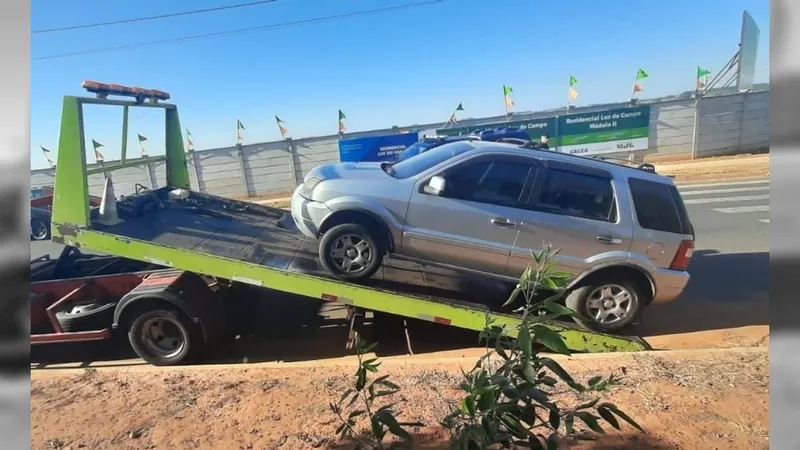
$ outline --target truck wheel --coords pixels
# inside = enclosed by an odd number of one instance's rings
[[[330,274],[339,279],[347,281],[355,281],[369,278],[377,271],[382,262],[383,253],[380,248],[376,239],[364,226],[357,224],[342,224],[332,228],[323,235],[319,245],[319,255],[322,265]]]
[[[192,363],[199,355],[203,345],[203,339],[198,326],[183,314],[175,310],[162,310],[158,309],[145,311],[134,318],[128,330],[128,337],[131,345],[136,354],[148,363],[157,366],[169,366]]]
[[[43,221],[39,219],[31,219],[31,238],[36,241],[46,240],[50,238],[50,229],[48,225]]]
[[[584,284],[570,292],[566,298],[566,306],[576,312],[582,317],[573,317],[575,322],[593,331],[606,332],[616,332],[631,324],[638,316],[643,297],[642,290],[636,283],[628,280],[612,278]]]
[[[114,310],[117,304],[116,302],[103,304],[97,303],[76,306],[69,310],[56,313],[56,318],[62,328],[66,332],[74,332],[102,330],[109,327],[113,320]]]

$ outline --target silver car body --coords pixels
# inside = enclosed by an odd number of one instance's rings
[[[292,197],[291,212],[297,226],[307,237],[318,238],[326,223],[338,213],[355,212],[365,213],[384,223],[392,240],[391,256],[515,281],[530,263],[532,251],[538,251],[545,242],[560,250],[556,262],[558,268],[576,274],[575,283],[595,271],[612,266],[624,266],[638,269],[651,281],[652,303],[671,301],[680,295],[690,278],[688,272],[669,268],[682,240],[693,240],[694,236],[655,231],[639,226],[627,182],[629,177],[672,184],[672,180],[664,176],[611,163],[557,153],[522,149],[513,145],[478,141],[451,143],[414,157],[389,169],[381,163],[339,163],[319,166],[309,172]],[[603,221],[488,203],[481,203],[427,194],[423,187],[434,177],[466,163],[479,160],[493,159],[536,166],[538,171],[558,163],[583,170],[600,170],[610,173],[617,218],[612,221]],[[425,168],[417,173],[406,168],[415,164]],[[427,159],[438,159],[442,161],[431,165]],[[386,172],[396,171],[395,177]]]

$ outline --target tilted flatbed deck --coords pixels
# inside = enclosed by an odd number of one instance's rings
[[[66,96],[64,100],[56,177],[52,230],[54,241],[103,253],[143,261],[196,273],[343,304],[366,310],[425,320],[472,330],[483,330],[489,317],[498,325],[507,325],[511,336],[520,318],[498,311],[507,291],[489,281],[460,273],[392,260],[370,280],[361,284],[347,283],[328,277],[318,262],[316,242],[307,240],[293,229],[283,210],[197,193],[181,200],[170,199],[168,193],[174,189],[189,190],[190,186],[177,107],[172,104],[135,102]],[[165,110],[167,187],[121,200],[117,206],[122,222],[111,226],[99,225],[95,212],[89,209],[87,176],[99,170],[87,170],[82,118],[83,104],[99,104],[123,106],[123,142],[126,142],[128,107],[161,108]],[[650,347],[639,337],[609,335],[583,330],[570,323],[547,324],[561,334],[570,350],[588,352],[645,350]],[[126,167],[124,144],[121,161],[101,169],[103,173]]]

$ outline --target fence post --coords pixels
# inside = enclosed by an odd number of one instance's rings
[[[149,162],[146,162],[144,167],[147,173],[147,179],[149,184],[148,187],[151,190],[155,189],[155,182],[153,176],[152,168]],[[145,161],[147,161],[148,157],[146,155],[142,157]]]
[[[191,163],[195,176],[197,191],[199,192],[203,192],[201,188],[201,170],[199,166],[199,160],[195,153],[196,153],[194,149],[188,151],[191,159]]]
[[[291,177],[293,184],[293,188],[296,188],[299,184],[296,167],[296,162],[295,157],[297,153],[295,145],[292,138],[287,138],[287,147],[289,158],[290,167],[291,173]]]
[[[691,159],[697,159],[697,151],[699,131],[699,126],[700,116],[699,112],[700,96],[696,94],[694,102],[694,113],[693,130],[691,152]]]
[[[242,187],[244,194],[249,198],[250,196],[248,179],[246,169],[243,152],[241,144],[236,144],[237,156],[240,168]]]
[[[745,116],[747,104],[747,100],[748,92],[742,92],[742,108],[739,126],[739,131],[736,154],[743,152],[742,151],[743,134],[744,130]]]

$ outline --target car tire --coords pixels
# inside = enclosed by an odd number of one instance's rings
[[[204,345],[202,333],[197,324],[193,322],[184,314],[176,310],[168,309],[156,309],[154,310],[147,310],[135,316],[130,322],[127,334],[132,348],[137,355],[150,364],[157,366],[172,366],[193,363],[200,355]]]
[[[608,333],[618,332],[633,323],[638,317],[644,298],[644,290],[636,283],[630,280],[614,278],[605,278],[584,283],[569,292],[565,300],[566,306],[577,313],[573,318],[578,324],[590,330]],[[597,318],[603,316],[607,319],[614,318],[609,321],[602,321]],[[601,311],[599,317],[597,311]]]
[[[319,256],[322,265],[328,273],[338,279],[346,281],[355,281],[367,279],[374,275],[381,265],[384,252],[379,245],[375,235],[362,225],[356,224],[342,224],[333,227],[322,235],[319,246]],[[358,266],[353,270],[347,270],[348,261],[351,268]]]
[[[35,241],[39,241],[48,240],[50,237],[50,226],[43,221],[39,219],[31,219],[31,239]]]
[[[84,305],[78,310],[73,309],[69,311],[61,311],[56,313],[56,318],[60,325],[63,331],[68,332],[96,331],[105,329],[110,327],[113,321],[113,316],[116,306],[116,302],[102,304],[98,303]]]

